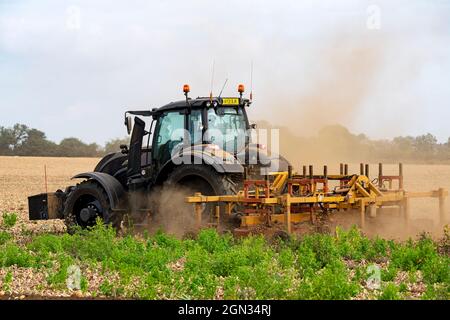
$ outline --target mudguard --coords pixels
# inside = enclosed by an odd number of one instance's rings
[[[127,196],[125,190],[119,181],[114,177],[108,174],[100,172],[89,172],[87,173],[81,173],[71,178],[73,179],[82,178],[95,180],[103,187],[108,196],[112,210],[126,210],[126,204]]]
[[[178,155],[172,159],[169,160],[163,167],[163,168],[170,164],[179,165],[183,164],[183,159],[188,160],[188,164],[193,159],[192,164],[204,164],[212,166],[217,172],[222,173],[244,173],[244,167],[239,162],[234,159],[229,162],[225,161],[221,158],[204,152],[200,152],[196,151],[192,152],[189,150],[184,150],[182,155]]]

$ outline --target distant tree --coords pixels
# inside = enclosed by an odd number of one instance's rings
[[[13,153],[13,148],[15,140],[14,137],[13,130],[10,128],[0,127],[0,155],[9,155]]]
[[[12,129],[13,137],[14,140],[13,145],[13,149],[15,149],[21,145],[26,139],[28,134],[29,129],[26,125],[22,124],[15,124]]]
[[[82,141],[76,138],[66,138],[61,141],[58,147],[58,153],[60,156],[73,157],[91,157],[98,156],[100,147],[96,143],[88,144],[83,143]]]
[[[393,139],[391,144],[392,146],[390,153],[392,154],[394,159],[401,159],[399,158],[408,159],[414,157],[414,153],[416,152],[415,143],[415,138],[411,136],[407,136],[405,137],[399,136],[401,137],[396,137]]]
[[[120,151],[120,145],[124,144],[128,145],[129,143],[129,139],[128,137],[126,138],[118,138],[110,140],[105,144],[104,153],[107,154],[116,152]]]
[[[279,129],[280,141],[280,146],[273,146],[269,136],[266,142],[268,150],[273,150],[279,147],[279,151],[289,160],[304,163],[309,161],[337,159],[337,161],[390,161],[394,162],[403,161],[425,162],[436,161],[450,162],[450,137],[445,143],[438,143],[437,138],[429,133],[415,137],[411,136],[404,136],[396,137],[391,140],[372,140],[364,134],[353,134],[346,128],[340,125],[332,125],[323,127],[316,136],[307,137],[297,136],[293,128],[285,127],[276,127],[265,121],[261,121],[257,123],[259,129]],[[87,144],[76,138],[65,138],[58,144],[48,140],[44,132],[27,126],[23,124],[16,124],[11,127],[0,126],[0,155],[5,156],[17,155],[24,156],[54,156],[77,157],[97,157],[107,153],[119,152],[121,144],[129,144],[129,138],[118,138],[109,140],[102,149],[97,143]]]
[[[434,152],[436,148],[437,144],[437,138],[433,135],[429,133],[428,133],[424,135],[421,135],[415,138],[415,142],[414,144],[416,149],[419,153],[428,157],[432,155]]]
[[[57,155],[57,145],[51,141],[47,140],[45,133],[36,129],[28,129],[26,133],[26,137],[23,138],[19,146],[17,146],[15,150],[15,154],[23,156],[53,156]]]
[[[8,128],[0,127],[0,153],[7,155],[10,154],[14,154],[14,150],[21,145],[26,138],[28,130],[29,130],[27,126],[22,124],[15,124],[12,128]]]

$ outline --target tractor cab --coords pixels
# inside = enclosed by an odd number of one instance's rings
[[[246,131],[251,128],[245,108],[251,104],[250,100],[242,97],[243,87],[240,97],[200,97],[193,99],[188,97],[189,87],[184,85],[185,100],[170,103],[164,106],[147,111],[126,111],[125,116],[125,123],[128,133],[131,134],[130,147],[122,146],[122,152],[128,155],[127,177],[133,177],[147,175],[156,180],[159,173],[168,167],[172,167],[174,160],[185,152],[190,154],[195,153],[202,153],[206,149],[220,151],[235,158],[249,143],[249,137]],[[190,159],[184,158],[185,162]],[[146,118],[151,120],[146,122]]]

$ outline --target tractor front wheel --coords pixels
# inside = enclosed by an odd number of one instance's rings
[[[97,218],[101,218],[105,224],[110,224],[118,230],[122,221],[120,214],[111,210],[111,208],[108,197],[102,186],[95,181],[91,180],[87,180],[79,184],[71,190],[64,204],[64,218],[68,233],[73,234],[77,227],[86,228],[95,225]]]

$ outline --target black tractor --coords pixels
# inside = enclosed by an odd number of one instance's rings
[[[56,219],[64,219],[70,233],[77,225],[83,228],[94,225],[98,216],[107,224],[119,229],[125,216],[141,222],[156,212],[149,204],[148,198],[156,188],[165,185],[183,186],[192,193],[199,192],[205,195],[224,195],[238,192],[245,177],[249,175],[260,176],[270,171],[286,171],[289,164],[285,159],[275,154],[269,156],[263,145],[252,143],[250,131],[256,127],[249,123],[246,110],[251,104],[250,100],[243,97],[243,85],[239,86],[240,97],[227,98],[219,97],[199,97],[195,99],[188,98],[189,86],[185,85],[183,89],[186,99],[168,104],[162,107],[143,111],[126,111],[125,116],[125,123],[128,132],[131,136],[129,146],[122,145],[117,153],[108,154],[98,163],[93,172],[80,173],[72,179],[85,179],[75,186],[67,187],[65,191],[59,190],[53,193],[41,194],[29,197],[29,220]]]

